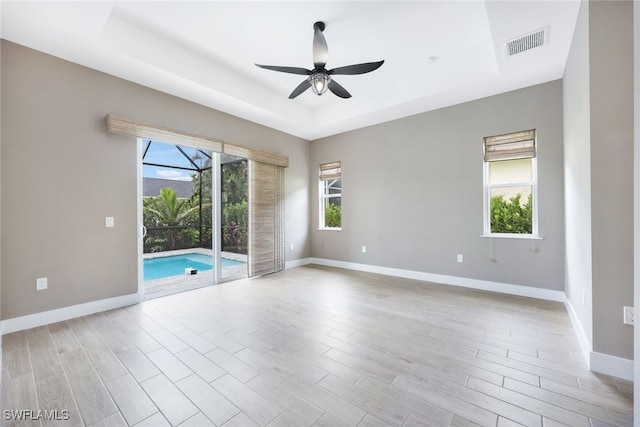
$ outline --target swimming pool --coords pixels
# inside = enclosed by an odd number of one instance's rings
[[[185,268],[192,268],[198,270],[198,274],[203,271],[212,270],[213,266],[212,256],[197,253],[178,255],[144,259],[143,262],[144,281],[151,280],[174,276],[184,275]],[[223,268],[238,265],[247,264],[246,263],[225,258],[221,258],[221,267]]]

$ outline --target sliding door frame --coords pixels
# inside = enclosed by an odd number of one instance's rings
[[[144,268],[143,264],[144,242],[145,232],[143,218],[143,167],[142,162],[143,160],[142,145],[143,138],[138,137],[136,140],[136,195],[137,219],[136,223],[137,235],[137,250],[138,276],[138,292],[139,300],[141,301],[145,299],[144,290]]]
[[[221,273],[221,245],[222,239],[221,226],[221,184],[220,153],[211,151],[212,169],[211,180],[212,202],[211,206],[212,214],[211,218],[212,236],[212,260],[213,266],[211,278],[211,283],[204,283],[167,289],[163,291],[145,294],[144,283],[144,239],[146,232],[143,220],[143,161],[142,146],[146,138],[137,138],[137,211],[138,237],[137,242],[138,264],[138,293],[141,301],[208,286],[214,285],[222,282]],[[177,144],[176,146],[181,147],[198,148],[187,144]],[[159,140],[152,140],[157,143],[166,144],[166,142]]]

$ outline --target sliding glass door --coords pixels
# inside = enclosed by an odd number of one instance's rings
[[[221,200],[220,204],[221,222],[220,232],[221,238],[221,280],[230,280],[247,276],[248,230],[248,214],[249,210],[248,195],[248,163],[246,159],[228,155],[220,154],[220,166]]]
[[[242,197],[246,181],[242,176],[242,160],[201,149],[149,140],[140,139],[140,187],[141,258],[140,263],[142,272],[141,287],[145,299],[210,285],[233,278],[246,277],[246,215],[242,214],[248,210],[246,196]]]

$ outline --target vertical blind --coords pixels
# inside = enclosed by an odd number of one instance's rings
[[[250,278],[279,271],[284,269],[285,261],[284,234],[284,167],[249,160],[249,225],[248,272]]]
[[[511,160],[517,159],[532,158],[536,156],[536,139],[535,130],[529,130],[520,132],[494,136],[484,138],[484,160],[488,162],[490,161]]]

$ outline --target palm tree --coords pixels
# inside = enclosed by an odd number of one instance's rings
[[[196,210],[197,206],[193,207],[188,199],[178,199],[176,192],[173,188],[167,187],[160,190],[159,200],[161,201],[154,207],[148,207],[148,210],[156,216],[158,221],[158,226],[173,227],[168,229],[170,248],[175,250],[178,234],[178,227],[183,225],[189,214]]]

